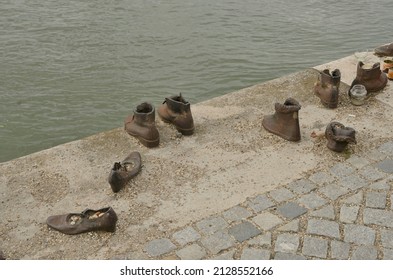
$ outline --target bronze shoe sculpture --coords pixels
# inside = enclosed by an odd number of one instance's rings
[[[355,134],[356,132],[353,128],[349,127],[346,127],[342,124],[338,122],[330,122],[326,128],[325,132],[325,136],[328,141],[327,146],[330,150],[332,150],[336,152],[340,152],[344,151],[348,144],[351,143],[357,143],[355,138]]]
[[[114,210],[110,207],[106,207],[98,210],[85,209],[82,213],[72,213],[60,215],[51,216],[47,218],[47,225],[52,228],[62,233],[72,235],[86,232],[95,231],[101,231],[114,232],[116,228],[117,216]]]
[[[388,69],[387,77],[389,80],[393,80],[393,67]]]
[[[360,61],[357,66],[357,73],[356,77],[353,81],[349,90],[356,84],[360,84],[364,85],[368,93],[378,91],[382,89],[386,86],[387,82],[387,77],[385,73],[381,71],[380,67],[380,63],[377,63],[373,64],[371,68],[366,68],[363,62]]]
[[[139,152],[134,151],[127,156],[122,162],[115,162],[113,167],[110,172],[108,179],[108,181],[111,187],[113,192],[118,192],[122,188],[134,177],[138,174],[141,169],[141,156]]]
[[[275,113],[272,115],[265,116],[262,122],[263,127],[268,131],[281,137],[286,140],[291,141],[300,141],[301,137],[300,132],[299,119],[298,112],[301,107],[298,101],[292,98],[288,98],[283,104],[275,103]]]
[[[190,103],[185,100],[180,93],[178,96],[173,96],[165,99],[163,103],[158,109],[158,114],[163,121],[167,123],[172,123],[181,134],[186,135],[192,135],[194,132],[194,124],[192,115],[190,107]]]
[[[124,127],[127,133],[135,137],[145,146],[150,148],[158,146],[160,138],[159,133],[156,127],[155,122],[155,109],[150,103],[144,102],[137,106],[135,111],[133,115],[129,115],[124,122]]]
[[[382,45],[374,49],[374,53],[375,55],[380,57],[389,56],[393,56],[393,43],[389,43],[391,44]]]
[[[330,73],[329,69],[326,69],[321,72],[319,79],[314,86],[314,92],[320,99],[323,105],[329,108],[337,108],[338,104],[339,90],[341,75],[340,70],[336,69]]]

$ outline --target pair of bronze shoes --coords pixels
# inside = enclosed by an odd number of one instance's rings
[[[160,136],[155,124],[155,109],[153,105],[147,102],[144,102],[137,106],[132,115],[129,115],[124,122],[124,127],[127,133],[135,137],[146,147],[150,148],[158,146],[160,141]],[[158,109],[158,114],[164,122],[173,124],[180,133],[184,135],[192,135],[194,132],[194,124],[190,106],[190,103],[185,100],[180,93],[179,95],[166,98],[162,105]]]
[[[298,113],[301,107],[298,101],[293,98],[287,98],[283,104],[275,103],[275,114],[265,116],[262,122],[263,127],[268,131],[288,141],[300,141],[301,138]],[[338,122],[331,122],[327,127],[325,131],[325,136],[328,141],[327,147],[332,150],[338,152],[343,152],[349,143],[356,143],[355,134],[356,133],[354,129],[350,127],[346,127],[342,124]]]

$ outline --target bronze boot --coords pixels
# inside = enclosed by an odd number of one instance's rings
[[[337,108],[338,104],[339,88],[341,76],[340,70],[336,69],[330,73],[328,68],[321,72],[319,80],[314,86],[314,92],[320,99],[323,105],[329,108]]]
[[[136,110],[134,110],[134,114],[127,117],[124,122],[125,129],[128,134],[137,138],[144,146],[149,147],[155,147],[159,145],[159,133],[156,127],[155,122],[155,108],[149,103],[145,102],[137,106]]]
[[[325,136],[328,141],[327,146],[330,150],[332,150],[336,152],[340,152],[344,151],[348,144],[351,143],[355,143],[356,145],[355,133],[356,133],[354,129],[350,127],[346,127],[342,124],[338,122],[331,122],[327,127],[325,131]]]
[[[389,43],[391,44],[382,45],[376,48],[375,47],[374,53],[376,56],[385,57],[389,56],[393,56],[393,43]]]
[[[353,81],[349,90],[356,84],[362,84],[366,89],[368,93],[373,92],[379,91],[385,87],[387,83],[387,77],[385,73],[381,71],[380,67],[380,63],[376,63],[370,68],[366,68],[363,62],[359,62],[357,66],[357,75],[355,79]]]
[[[272,115],[265,116],[262,122],[263,127],[268,131],[281,137],[289,141],[300,141],[301,138],[300,131],[298,112],[301,108],[300,104],[296,100],[292,98],[288,98],[283,104],[275,103],[275,113]]]
[[[173,96],[169,98],[165,98],[165,100],[162,105],[158,109],[158,114],[163,121],[168,123],[172,123],[181,134],[186,135],[192,135],[194,132],[194,124],[192,114],[190,108],[190,103],[185,100],[180,93],[178,96]]]

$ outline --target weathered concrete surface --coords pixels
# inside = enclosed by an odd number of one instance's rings
[[[265,193],[318,170],[322,170],[354,154],[367,152],[393,136],[393,130],[389,128],[393,119],[391,107],[380,96],[388,96],[392,92],[391,83],[375,98],[370,98],[365,106],[355,107],[350,103],[346,93],[349,87],[342,83],[339,107],[333,110],[324,108],[312,90],[319,73],[312,68],[300,72],[193,105],[192,109],[196,130],[194,136],[180,137],[173,127],[157,120],[161,141],[160,146],[153,149],[145,148],[120,128],[109,131],[0,164],[0,199],[2,214],[0,221],[0,248],[10,259],[108,259],[126,255],[144,258],[143,248],[148,240],[168,237],[174,230],[230,208],[250,197]],[[115,234],[96,232],[72,236],[65,235],[48,228],[45,223],[47,216],[72,212],[80,212],[86,208],[97,209],[111,205],[118,214],[119,220]],[[274,112],[274,102],[282,102],[289,97],[295,97],[301,104],[303,108],[299,111],[302,139],[299,143],[288,142],[264,130],[261,124],[263,117]],[[114,162],[122,160],[129,153],[136,150],[142,154],[143,169],[125,189],[115,195],[111,190],[106,178]],[[347,154],[337,154],[327,149],[323,133],[327,124],[334,119],[357,130],[358,144],[351,146]],[[352,56],[327,65],[333,69],[339,67],[344,77],[355,77],[356,62]],[[316,69],[328,67],[323,64]]]

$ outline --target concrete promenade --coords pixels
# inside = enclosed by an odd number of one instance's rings
[[[347,94],[349,85],[356,76],[357,57],[349,56],[338,60],[231,93],[191,106],[196,128],[195,134],[188,137],[180,136],[172,126],[156,120],[161,139],[159,148],[148,149],[124,132],[123,128],[118,128],[0,164],[0,206],[3,214],[0,218],[0,249],[8,259],[393,259],[393,128],[393,92],[392,81],[362,106],[352,106]],[[119,217],[115,233],[93,232],[71,236],[49,229],[45,222],[48,216],[101,208],[111,205]],[[297,143],[289,142],[266,131],[261,124],[263,116],[274,113],[274,102],[283,103],[288,96],[297,99],[302,106],[299,115],[302,140]],[[140,151],[144,168],[120,193],[113,194],[107,180],[112,164],[126,157],[132,151]],[[319,75],[319,70],[339,68],[342,74],[338,109],[326,109],[312,92]],[[356,129],[357,144],[351,144],[344,153],[336,153],[326,148],[325,127],[333,120]],[[370,53],[364,57],[371,62],[380,60]]]

